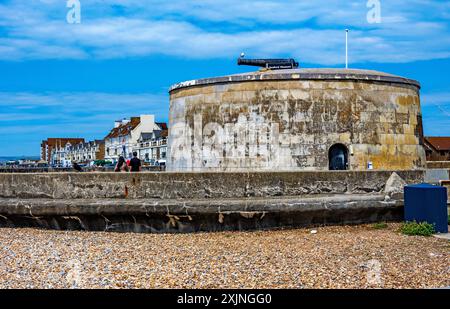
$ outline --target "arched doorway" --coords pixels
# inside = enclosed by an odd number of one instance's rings
[[[348,150],[346,146],[342,144],[334,144],[334,145],[330,147],[328,155],[329,161],[329,170],[347,170],[348,168]]]

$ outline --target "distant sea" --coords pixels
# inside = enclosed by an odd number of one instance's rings
[[[0,162],[4,162],[11,161],[27,159],[32,160],[38,160],[41,158],[38,156],[3,156],[5,157],[0,156]]]

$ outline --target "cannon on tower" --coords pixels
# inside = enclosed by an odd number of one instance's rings
[[[288,69],[293,69],[298,68],[299,64],[298,62],[291,58],[292,59],[244,59],[243,55],[241,55],[237,62],[238,65],[242,65],[255,66],[273,70]]]

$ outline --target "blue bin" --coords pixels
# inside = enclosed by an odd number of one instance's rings
[[[404,188],[404,201],[405,205],[404,207],[405,221],[427,222],[435,225],[436,232],[441,233],[448,233],[448,221],[447,198],[447,188],[428,184],[421,184],[417,185],[409,185]]]

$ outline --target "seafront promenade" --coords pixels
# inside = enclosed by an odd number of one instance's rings
[[[0,166],[0,173],[62,173],[75,172],[74,168],[56,167],[14,167]],[[114,168],[112,167],[107,168],[103,167],[84,167],[82,172],[113,172]],[[158,172],[165,171],[165,166],[142,166],[142,172]]]

